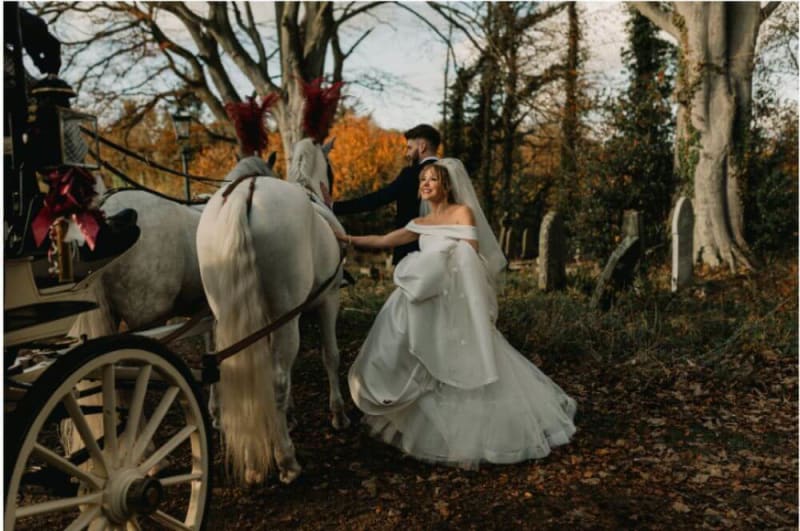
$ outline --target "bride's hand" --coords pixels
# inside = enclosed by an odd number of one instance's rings
[[[336,231],[334,231],[335,237],[336,237],[338,241],[351,245],[352,243],[352,237],[346,234]]]

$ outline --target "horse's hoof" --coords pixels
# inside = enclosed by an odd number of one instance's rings
[[[280,471],[279,478],[281,482],[287,485],[295,481],[300,475],[302,469],[296,462],[287,468]]]
[[[350,425],[350,421],[348,417],[343,410],[332,414],[331,417],[331,424],[335,430],[342,430],[347,429]]]

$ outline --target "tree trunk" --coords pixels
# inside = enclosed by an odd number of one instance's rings
[[[736,19],[733,18],[732,4],[714,2],[710,3],[675,3],[676,14],[683,18],[685,34],[683,52],[685,75],[679,78],[678,83],[687,96],[689,125],[699,133],[698,157],[694,171],[695,239],[695,257],[708,265],[718,266],[725,262],[734,271],[740,264],[752,269],[752,263],[746,254],[748,250],[744,240],[741,195],[741,164],[736,161],[743,152],[749,121],[750,94],[752,63],[757,25],[750,24],[748,15],[754,12],[757,22],[761,6],[757,3],[735,5]],[[746,71],[746,79],[737,79],[732,69],[734,63]],[[744,58],[731,56],[744,53]]]
[[[308,82],[323,75],[327,48],[334,31],[333,6],[331,2],[310,2],[302,3],[305,10],[304,19],[299,20],[300,2],[275,2],[275,10],[280,46],[282,85],[282,97],[275,105],[273,111],[282,139],[287,168],[291,160],[293,145],[304,137],[302,128],[303,110],[305,101],[300,81]]]
[[[499,8],[504,20],[502,45],[506,68],[504,73],[503,88],[504,94],[501,117],[503,140],[502,144],[501,169],[503,188],[502,193],[504,213],[509,216],[509,221],[514,218],[513,205],[513,200],[516,195],[512,190],[513,164],[514,160],[513,156],[517,137],[517,128],[516,117],[519,110],[519,106],[517,98],[518,70],[517,60],[518,56],[516,43],[518,38],[515,22],[516,15],[513,10],[511,5],[507,3],[498,3]]]
[[[744,157],[750,124],[752,80],[755,46],[762,17],[760,2],[674,2],[672,17],[653,3],[638,3],[634,6],[657,25],[678,39],[681,53],[678,77],[675,92],[679,107],[676,140],[676,161],[681,174],[691,176],[694,187],[695,226],[694,243],[695,259],[711,266],[726,264],[734,271],[740,266],[754,268],[744,236],[744,224],[741,186],[744,179]]]
[[[568,15],[568,34],[564,76],[565,88],[565,102],[562,123],[562,141],[560,155],[561,182],[558,188],[558,199],[559,207],[572,199],[575,176],[577,166],[576,159],[579,120],[578,113],[578,79],[580,30],[577,9],[575,2],[570,2],[567,7]]]

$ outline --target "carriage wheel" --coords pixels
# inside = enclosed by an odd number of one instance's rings
[[[211,456],[209,423],[197,385],[186,365],[160,343],[138,336],[111,336],[85,343],[62,356],[36,381],[6,425],[5,529],[200,529],[204,525],[210,491]],[[81,444],[66,443],[68,438]]]

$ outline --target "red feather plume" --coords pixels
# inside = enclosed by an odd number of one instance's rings
[[[340,91],[343,84],[341,81],[332,84],[326,88],[322,88],[322,78],[318,78],[308,83],[299,80],[306,100],[303,119],[303,128],[306,135],[320,142],[325,139],[323,137],[332,124],[338,102],[341,95]]]
[[[268,139],[265,121],[266,115],[269,109],[277,100],[279,95],[275,93],[271,93],[261,98],[263,99],[259,105],[254,97],[250,97],[244,102],[229,102],[225,104],[226,113],[233,123],[243,156],[259,155],[267,147]]]

